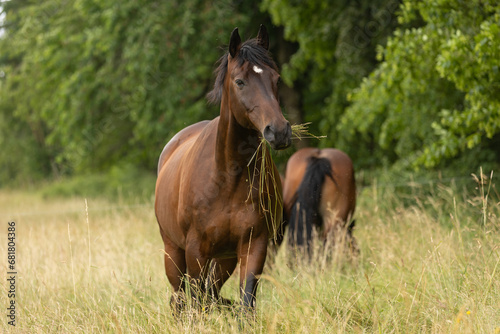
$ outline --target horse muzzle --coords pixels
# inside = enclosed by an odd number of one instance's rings
[[[292,133],[290,123],[286,122],[285,126],[280,129],[272,125],[267,125],[264,130],[263,135],[266,140],[271,146],[274,150],[282,150],[288,148],[291,144],[291,135]]]

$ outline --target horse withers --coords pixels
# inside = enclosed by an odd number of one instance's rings
[[[220,116],[210,121],[199,122],[180,131],[167,144],[160,155],[156,188],[155,211],[164,245],[165,255],[164,259],[166,274],[174,292],[170,301],[175,312],[180,311],[184,305],[182,296],[188,283],[193,283],[201,293],[215,301],[226,303],[219,295],[220,289],[240,263],[240,286],[241,304],[253,308],[258,281],[263,269],[266,257],[268,241],[276,228],[268,223],[278,224],[282,221],[281,183],[268,177],[264,183],[259,183],[262,173],[279,176],[278,172],[267,150],[258,149],[261,138],[265,139],[273,149],[281,150],[291,146],[291,127],[282,114],[278,97],[278,70],[268,51],[269,43],[266,28],[261,26],[257,37],[242,43],[237,28],[231,34],[228,52],[219,59],[214,88],[208,95],[209,101],[220,104]],[[269,201],[252,200],[264,195]]]
[[[283,185],[284,218],[288,231],[288,243],[293,246],[304,246],[309,247],[313,237],[313,231],[317,228],[323,240],[335,243],[341,239],[345,241],[351,251],[355,254],[359,252],[356,241],[352,234],[354,225],[353,216],[356,204],[356,189],[353,165],[351,160],[347,154],[337,149],[329,148],[322,149],[312,148],[303,148],[292,155],[287,163],[285,176],[282,180]],[[283,233],[279,241],[283,240]]]

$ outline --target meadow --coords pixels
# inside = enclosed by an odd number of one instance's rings
[[[390,185],[380,181],[359,189],[355,234],[361,253],[354,261],[347,260],[342,253],[324,249],[319,243],[315,245],[312,260],[297,256],[284,247],[269,256],[258,290],[256,316],[242,321],[237,308],[221,308],[202,313],[190,306],[179,319],[172,317],[169,305],[170,287],[164,274],[162,244],[154,213],[152,196],[124,200],[75,197],[44,197],[38,192],[0,190],[0,267],[2,271],[0,302],[3,314],[0,326],[1,333],[356,333],[500,333],[500,198],[493,179],[478,174],[459,186],[452,181]],[[5,279],[7,271],[7,230],[9,221],[16,222],[16,327],[9,326],[7,315],[9,282]],[[238,300],[237,274],[223,287],[222,296]]]

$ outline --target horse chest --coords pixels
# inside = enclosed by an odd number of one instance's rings
[[[207,257],[235,257],[239,243],[243,240],[247,240],[254,235],[260,235],[262,232],[262,223],[259,217],[250,209],[245,209],[235,212],[226,209],[218,212],[215,209],[206,215],[199,213],[190,217],[190,228],[188,239],[196,240],[199,245],[200,252]]]
[[[213,254],[223,252],[235,252],[238,245],[241,241],[268,233],[268,223],[269,219],[264,212],[271,212],[267,207],[270,197],[264,200],[258,196],[263,195],[258,190],[258,178],[252,179],[246,175],[227,175],[213,172],[203,176],[199,174],[192,179],[189,186],[190,190],[182,200],[181,207],[183,207],[181,220],[191,237],[201,242],[205,254]],[[249,184],[255,180],[253,187]]]

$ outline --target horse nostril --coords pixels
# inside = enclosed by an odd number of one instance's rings
[[[275,135],[274,128],[270,125],[269,125],[265,127],[264,132],[263,134],[265,139],[270,143],[273,144],[275,140]]]

